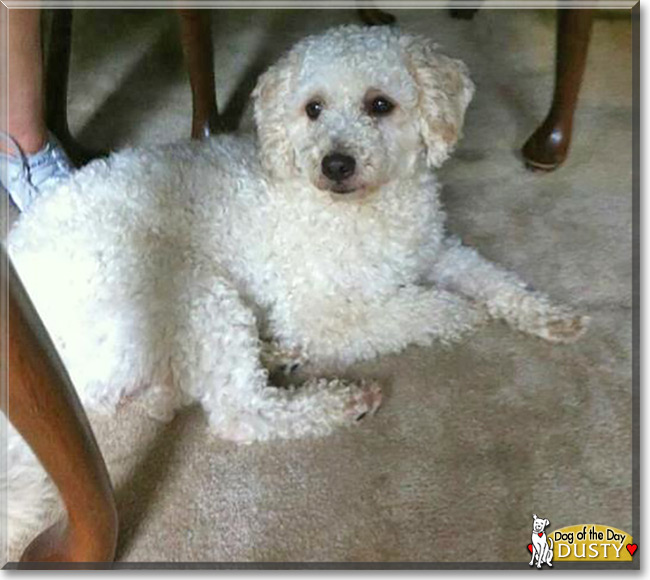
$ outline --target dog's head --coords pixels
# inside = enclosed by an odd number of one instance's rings
[[[368,28],[348,26],[334,29],[320,36],[306,38],[261,76],[254,92],[256,121],[264,167],[276,178],[304,177],[318,188],[340,197],[352,192],[371,192],[390,182],[415,173],[419,162],[425,161],[432,167],[441,166],[460,137],[465,111],[475,90],[463,63],[438,53],[435,44],[427,39],[400,33],[388,27]]]
[[[533,517],[533,533],[539,533],[544,531],[545,527],[549,525],[549,519],[539,518],[534,514]]]

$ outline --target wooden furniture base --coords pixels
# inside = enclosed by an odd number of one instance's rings
[[[93,158],[106,156],[108,152],[86,148],[75,140],[69,131],[67,112],[67,99],[72,27],[72,9],[57,9],[53,10],[52,25],[47,60],[45,68],[45,119],[46,125],[58,138],[73,164],[78,167],[82,166]]]
[[[474,15],[478,12],[478,9],[450,9],[449,11],[451,16],[456,19],[469,20],[473,19]]]
[[[112,488],[106,467],[85,414],[68,376],[54,347],[15,271],[8,260],[6,252],[2,247],[0,261],[2,291],[8,288],[7,304],[8,312],[8,357],[6,361],[8,373],[8,410],[3,402],[2,408],[11,422],[30,446],[58,489],[66,509],[67,517],[35,538],[23,553],[21,562],[108,562],[114,559],[118,529],[118,517]]]
[[[557,9],[557,36],[555,85],[551,108],[544,121],[527,140],[522,149],[522,154],[527,167],[535,170],[550,171],[556,169],[566,160],[571,140],[574,116],[586,61],[594,13],[594,9]],[[450,9],[451,16],[458,19],[472,19],[479,9]]]
[[[192,93],[192,127],[191,136],[196,139],[203,138],[221,130],[216,99],[210,17],[212,11],[199,9],[178,9],[180,21],[181,43],[189,74]],[[78,143],[69,130],[67,112],[67,98],[73,14],[73,9],[54,9],[46,69],[46,125],[57,137],[75,165],[82,166],[92,158],[105,156],[107,151],[91,150]]]
[[[216,97],[210,17],[212,11],[195,9],[178,9],[181,31],[181,42],[189,75],[192,92],[192,124],[191,135],[193,139],[199,139],[207,137],[221,130]]]
[[[364,23],[370,26],[389,25],[394,24],[396,20],[395,16],[382,10],[376,9],[358,9],[359,16]]]
[[[522,149],[524,160],[529,168],[548,171],[558,168],[566,159],[571,141],[574,114],[585,67],[593,19],[593,9],[559,9],[558,13],[555,84],[553,98],[550,110],[545,120],[526,142]]]

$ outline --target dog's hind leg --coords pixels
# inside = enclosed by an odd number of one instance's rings
[[[328,435],[337,426],[351,424],[369,414],[374,414],[381,402],[381,391],[375,383],[355,383],[339,380],[311,379],[300,386],[281,389],[271,386],[259,384],[252,391],[238,393],[240,400],[231,402],[211,413],[211,426],[215,433],[226,439],[242,443],[279,438],[297,438]]]
[[[201,280],[192,280],[188,286],[190,295],[176,306],[176,335],[171,357],[171,368],[175,383],[186,395],[201,402],[208,415],[211,429],[222,438],[241,442],[328,434],[337,425],[351,423],[364,414],[374,412],[382,399],[377,385],[358,384],[336,380],[314,379],[297,388],[279,389],[269,385],[267,372],[261,364],[261,347],[254,315],[227,281],[214,277]]]
[[[547,296],[533,290],[514,274],[491,263],[485,259],[474,249],[461,244],[459,240],[451,238],[445,241],[445,247],[431,274],[431,281],[443,289],[453,291],[485,304],[492,318],[501,318],[516,329],[538,336],[552,342],[570,342],[580,337],[586,329],[588,318],[577,314],[568,307],[553,304]]]

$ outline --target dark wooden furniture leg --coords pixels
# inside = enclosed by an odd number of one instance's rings
[[[67,517],[36,537],[22,555],[22,562],[107,562],[113,560],[117,541],[118,521],[113,492],[105,465],[89,424],[68,376],[32,304],[11,264],[7,265],[7,256],[3,247],[1,263],[3,288],[9,279],[7,300],[9,325],[8,340],[8,417],[33,450],[57,487],[67,511]]]
[[[467,20],[471,20],[479,9],[451,9],[449,10],[451,17],[458,19]]]
[[[574,113],[585,66],[593,18],[593,9],[559,9],[558,14],[555,86],[551,108],[545,120],[524,145],[522,152],[526,163],[530,168],[544,170],[553,170],[563,163],[567,156],[571,138]]]
[[[47,126],[59,140],[73,163],[78,167],[97,157],[105,156],[108,152],[88,149],[77,142],[70,133],[67,112],[67,99],[73,13],[72,9],[54,9],[45,73],[45,120]]]
[[[359,16],[364,23],[370,26],[385,25],[393,25],[396,21],[395,16],[382,10],[376,9],[358,9]]]
[[[197,9],[177,9],[180,17],[181,39],[182,47],[189,73],[192,96],[192,125],[191,136],[195,139],[205,138],[221,130],[216,97],[210,17],[212,11]]]

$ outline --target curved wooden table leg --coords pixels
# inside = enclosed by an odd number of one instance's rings
[[[197,9],[177,9],[180,17],[181,43],[189,74],[192,93],[192,125],[191,136],[195,139],[205,138],[221,130],[216,97],[210,17],[212,11]]]
[[[32,304],[11,264],[7,265],[6,251],[2,248],[0,264],[3,285],[9,278],[8,295],[8,417],[30,446],[57,487],[67,511],[67,518],[36,537],[22,555],[22,562],[108,562],[114,559],[117,538],[118,520],[113,491],[105,465],[89,424],[69,378]]]
[[[593,18],[593,9],[559,9],[558,14],[555,87],[550,111],[545,120],[523,146],[522,151],[526,163],[530,168],[544,170],[553,170],[563,163],[567,156],[571,139],[573,119],[585,65]]]
[[[94,158],[106,156],[109,152],[89,149],[82,145],[71,135],[68,124],[67,105],[68,84],[73,13],[72,9],[54,9],[53,15],[47,62],[45,69],[45,119],[47,127],[56,135],[70,159],[78,168]]]

